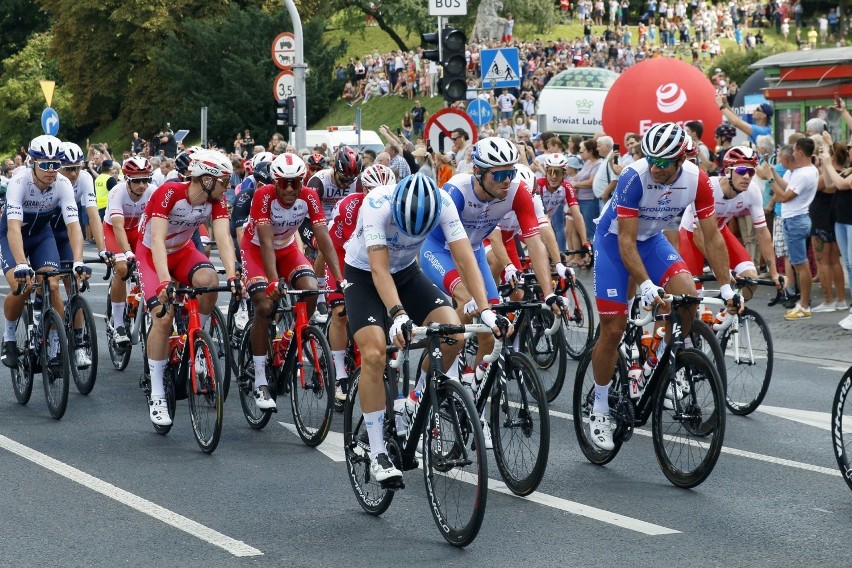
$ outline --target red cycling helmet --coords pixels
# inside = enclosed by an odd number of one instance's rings
[[[316,171],[328,168],[328,162],[325,156],[318,152],[314,152],[307,157],[306,164],[309,170]]]
[[[125,160],[122,166],[122,171],[125,176],[132,177],[146,177],[150,176],[152,172],[152,168],[149,161],[145,157],[134,156],[136,157],[131,157]]]
[[[340,177],[353,180],[361,174],[362,166],[362,162],[359,154],[351,148],[342,144],[335,154],[335,170]]]
[[[753,167],[756,167],[758,163],[758,158],[757,154],[753,149],[746,146],[737,146],[729,149],[724,157],[723,164],[725,168],[732,167],[738,165],[749,165]]]

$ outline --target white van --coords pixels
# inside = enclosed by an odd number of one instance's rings
[[[325,143],[329,151],[342,144],[361,150],[366,149],[371,149],[378,153],[384,150],[385,144],[377,132],[370,130],[361,130],[360,137],[360,145],[358,142],[358,135],[353,126],[333,126],[323,130],[310,130],[306,131],[306,146],[310,151],[317,145]]]

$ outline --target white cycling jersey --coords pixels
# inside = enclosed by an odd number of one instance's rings
[[[747,190],[729,199],[724,196],[721,185],[720,177],[712,177],[709,182],[712,186],[718,227],[723,228],[731,218],[739,216],[746,211],[751,215],[754,227],[758,228],[766,225],[766,221],[763,206],[763,199],[761,187],[756,180],[752,180]],[[697,225],[695,218],[695,204],[690,204],[684,212],[680,227],[693,233]]]
[[[502,231],[511,232],[514,234],[520,233],[521,229],[520,223],[515,212],[511,210],[504,218],[499,221],[498,226]],[[534,209],[539,226],[549,225],[549,218],[546,212],[540,195],[533,195],[532,198]]]
[[[112,225],[112,218],[116,216],[123,217],[123,226],[125,230],[137,228],[142,217],[145,211],[146,206],[152,195],[157,188],[152,182],[139,200],[134,202],[127,188],[126,181],[121,181],[109,191],[108,202],[104,219],[105,224]]]
[[[349,186],[342,188],[337,185],[333,178],[334,170],[330,168],[319,171],[313,175],[308,182],[308,186],[315,189],[321,201],[325,217],[329,220],[333,218],[333,211],[336,204],[346,196],[357,191],[357,186],[358,182],[357,178],[351,182]]]
[[[0,221],[0,233],[5,235],[8,231],[8,219],[22,221],[21,233],[25,236],[35,234],[47,227],[57,207],[61,207],[61,215],[66,225],[80,221],[72,184],[65,176],[58,175],[54,183],[43,191],[36,186],[33,180],[33,169],[26,168],[16,170],[7,187],[6,201]]]

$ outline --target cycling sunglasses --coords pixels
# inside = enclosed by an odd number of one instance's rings
[[[279,189],[285,189],[289,186],[293,187],[293,189],[297,190],[301,189],[303,182],[303,177],[298,177],[296,178],[280,178],[276,179],[276,187]]]
[[[61,171],[70,173],[73,172],[79,172],[82,168],[82,166],[79,165],[75,166],[62,166]]]
[[[554,169],[548,169],[546,170],[546,174],[552,176],[564,176],[565,174],[565,170],[556,168]]]
[[[729,168],[729,169],[738,175],[742,176],[747,175],[752,178],[755,174],[755,168],[751,167],[743,166],[737,166]]]
[[[669,167],[676,162],[676,159],[671,159],[651,157],[646,157],[647,161],[651,166],[655,166],[660,169],[664,169]]]
[[[46,172],[49,171],[59,171],[61,167],[61,162],[57,160],[58,161],[43,161],[35,162],[36,167],[41,170]]]
[[[145,184],[150,184],[153,178],[149,177],[140,177],[138,178],[128,178],[128,182],[130,183]]]
[[[495,171],[491,171],[492,176],[495,182],[500,183],[507,181],[513,180],[516,176],[517,172],[514,168],[507,170]]]

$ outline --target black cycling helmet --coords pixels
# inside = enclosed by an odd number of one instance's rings
[[[342,178],[353,179],[360,175],[362,170],[362,163],[360,155],[354,149],[342,144],[335,154],[335,170]]]
[[[270,171],[271,162],[260,162],[255,168],[253,174],[256,182],[256,186],[274,184],[274,180]]]

